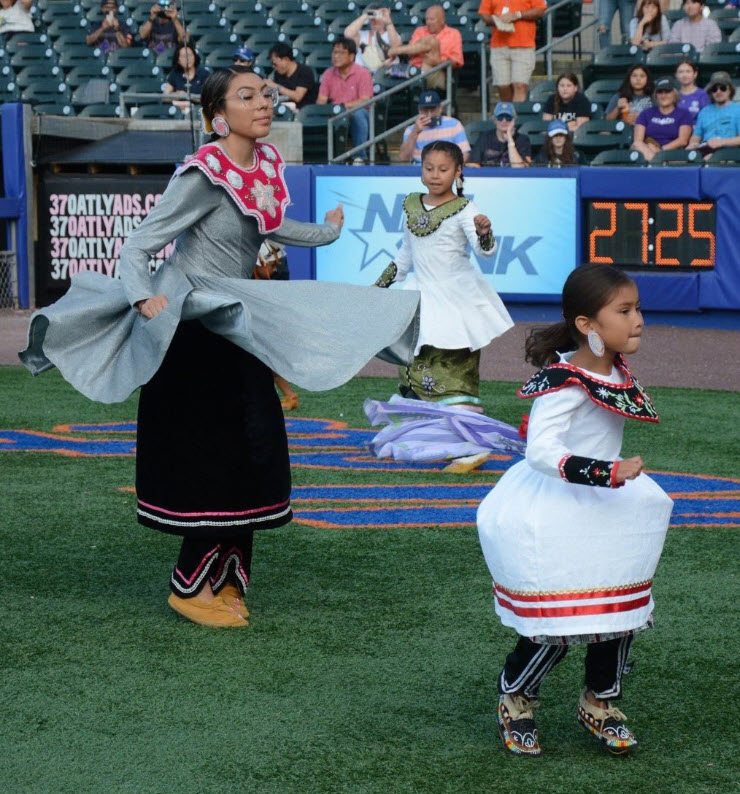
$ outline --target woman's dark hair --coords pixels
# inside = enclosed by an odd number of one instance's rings
[[[201,63],[201,59],[199,54],[193,45],[188,43],[183,43],[176,46],[173,53],[172,70],[183,73],[183,70],[179,63],[179,58],[180,52],[184,49],[190,49],[194,56],[193,61],[194,68],[197,69]]]
[[[662,13],[659,0],[644,0],[639,5],[635,15],[638,21],[643,19],[645,7],[649,5],[654,5],[657,9],[657,15],[650,23],[645,30],[652,35],[656,35],[661,33],[662,25]]]
[[[220,112],[224,110],[227,91],[233,77],[242,74],[257,74],[251,66],[239,65],[234,65],[223,69],[214,70],[205,80],[200,92],[202,112],[207,119],[211,120]],[[220,138],[214,134],[208,142],[214,142]]]
[[[460,179],[462,183],[464,179],[462,172],[464,164],[463,152],[457,144],[447,141],[435,141],[423,147],[421,155],[421,162],[423,163],[427,155],[433,152],[442,152],[448,155],[453,161],[456,167],[460,167],[461,171]],[[463,197],[463,187],[462,185],[456,190],[459,197]]]
[[[567,165],[576,165],[572,136],[569,134],[564,136],[566,138],[562,152],[562,154],[558,156],[555,151],[552,137],[547,134],[545,138],[544,149],[550,164],[554,163],[556,157],[559,157],[560,163]]]
[[[558,76],[556,82],[556,86],[554,98],[554,112],[553,114],[557,119],[561,110],[562,102],[558,89],[559,84],[562,79],[566,79],[576,86],[576,90],[579,91],[580,87],[579,79],[575,73],[565,73]]]
[[[644,64],[632,64],[629,68],[623,81],[618,91],[619,97],[625,98],[631,102],[635,95],[631,83],[631,76],[638,69],[643,71],[647,77],[647,82],[644,91],[646,96],[652,96],[654,91],[654,81],[649,69]]]
[[[598,313],[611,299],[619,288],[635,284],[627,274],[613,266],[602,264],[588,264],[576,268],[567,278],[562,291],[562,307],[563,321],[546,327],[534,328],[529,332],[525,342],[525,359],[538,367],[544,367],[558,360],[557,353],[577,349],[583,337],[576,328],[575,321],[578,316],[595,317]]]

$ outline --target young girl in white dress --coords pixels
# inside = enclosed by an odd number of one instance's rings
[[[625,419],[658,422],[652,402],[634,377],[622,356],[639,350],[643,325],[636,285],[625,273],[609,265],[584,265],[571,273],[563,287],[563,322],[531,332],[526,344],[526,360],[542,368],[517,392],[521,398],[536,398],[529,418],[525,459],[508,470],[478,508],[478,526],[481,546],[493,579],[495,609],[503,624],[514,628],[520,636],[499,677],[498,727],[505,749],[514,755],[541,755],[533,711],[541,681],[574,644],[586,644],[585,685],[577,709],[577,721],[614,755],[629,752],[638,744],[622,712],[609,702],[621,696],[621,679],[634,633],[652,626],[652,579],[660,557],[673,502],[645,472],[641,457],[619,458]]]
[[[459,147],[452,142],[436,141],[422,149],[422,181],[428,193],[411,193],[404,201],[404,235],[400,250],[378,280],[376,286],[389,287],[395,282],[402,282],[402,288],[421,292],[419,334],[412,366],[400,368],[400,393],[406,398],[436,403],[460,415],[462,408],[482,414],[482,402],[479,396],[479,374],[480,350],[514,325],[502,301],[467,252],[468,243],[477,256],[492,256],[497,249],[490,221],[463,193],[463,156]],[[389,415],[387,405],[369,401],[365,408],[373,422],[388,421],[395,425],[406,406],[399,408],[400,401],[393,399]],[[457,461],[453,470],[468,470],[486,459],[490,451],[477,447],[470,460]],[[405,439],[400,444],[402,453],[409,451]],[[437,447],[428,447],[434,455]]]

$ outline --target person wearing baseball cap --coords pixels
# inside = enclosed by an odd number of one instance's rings
[[[100,4],[100,11],[102,15],[101,25],[86,36],[85,41],[88,46],[95,46],[106,54],[120,48],[127,48],[131,45],[133,37],[126,23],[118,19],[118,6],[115,0],[103,0]]]
[[[658,151],[667,151],[685,148],[689,141],[693,125],[692,116],[688,110],[678,106],[678,85],[673,77],[666,76],[656,79],[653,96],[654,105],[641,111],[635,122],[633,143],[631,148],[641,153],[647,161],[651,161]]]
[[[527,135],[515,130],[516,111],[513,103],[506,101],[500,101],[494,108],[495,129],[483,132],[473,145],[468,162],[473,167],[488,166],[527,167],[531,161],[531,143]]]
[[[533,160],[532,165],[542,167],[558,167],[583,165],[584,161],[579,152],[574,149],[571,133],[566,122],[559,119],[553,119],[548,125],[544,144]]]
[[[243,46],[236,49],[233,55],[233,63],[236,65],[252,67],[254,64],[255,57],[253,52],[250,47]]]
[[[161,2],[156,2],[150,7],[149,18],[139,27],[139,37],[146,46],[158,54],[185,42],[187,37],[182,21],[179,19],[177,6],[175,0],[161,0]]]
[[[421,152],[425,146],[435,141],[446,141],[457,144],[461,150],[465,162],[470,151],[470,146],[463,126],[458,119],[443,114],[443,105],[439,94],[434,90],[425,90],[419,95],[418,104],[419,114],[413,125],[409,125],[404,131],[402,143],[399,152],[399,161],[404,162],[421,163]]]
[[[735,89],[730,74],[725,71],[719,71],[712,74],[706,89],[713,103],[705,107],[699,112],[688,148],[700,148],[707,159],[715,150],[722,148],[740,146],[740,105],[732,101],[735,94]]]

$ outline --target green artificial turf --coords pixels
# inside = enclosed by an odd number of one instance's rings
[[[714,793],[737,791],[735,692],[737,663],[736,614],[737,529],[672,529],[656,578],[656,629],[636,639],[622,705],[643,747],[630,759],[604,756],[575,722],[575,707],[581,686],[583,649],[574,649],[544,684],[538,720],[545,756],[537,761],[504,756],[494,729],[495,678],[514,637],[493,615],[488,575],[474,529],[317,530],[294,523],[284,529],[257,534],[249,606],[254,618],[248,630],[210,630],[185,622],[166,607],[167,581],[179,541],[136,525],[133,494],[118,490],[133,483],[134,458],[72,458],[49,454],[0,452],[0,525],[5,601],[0,626],[0,792],[304,792],[456,792]],[[642,454],[649,468],[736,477],[738,394],[664,388],[651,390],[664,422],[657,427],[628,423],[624,454]],[[134,420],[135,398],[113,407],[89,403],[52,372],[34,380],[18,368],[0,368],[0,428],[50,429],[56,424]],[[392,380],[359,379],[329,394],[301,394],[301,415],[346,420],[351,426],[366,427],[361,408],[364,397],[386,397],[393,389]],[[449,475],[296,469],[295,484],[434,481]],[[513,397],[515,384],[487,383],[482,387],[488,413],[517,424],[524,405]]]

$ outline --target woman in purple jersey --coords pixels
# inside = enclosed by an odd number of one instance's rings
[[[689,141],[693,127],[693,121],[689,112],[678,106],[678,87],[672,77],[664,77],[655,82],[654,105],[642,111],[636,120],[632,148],[641,153],[650,162],[657,152],[685,148]]]

